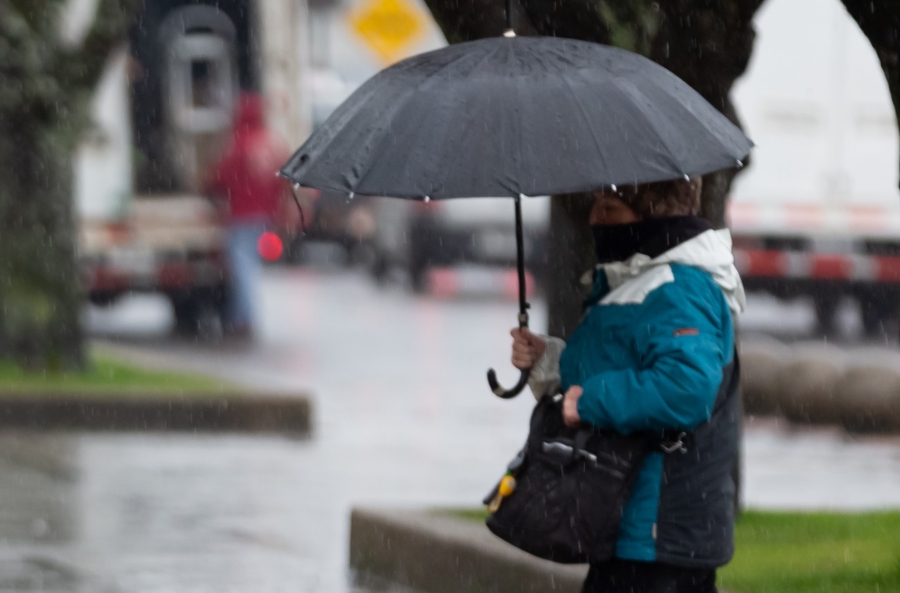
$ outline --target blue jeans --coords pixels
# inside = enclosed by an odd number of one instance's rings
[[[227,230],[227,250],[230,272],[230,289],[227,309],[228,323],[231,329],[243,329],[253,327],[256,315],[256,288],[260,280],[262,264],[257,248],[258,239],[265,230],[265,221],[242,221],[231,223]]]

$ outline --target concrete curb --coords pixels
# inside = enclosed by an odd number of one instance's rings
[[[742,386],[745,410],[749,414],[767,415],[780,414],[793,422],[808,424],[838,424],[853,432],[900,432],[900,373],[885,365],[877,365],[867,361],[865,353],[852,359],[848,352],[829,346],[805,346],[788,348],[782,345],[764,344],[742,350]]]
[[[847,371],[835,386],[835,400],[843,427],[849,431],[860,432],[881,432],[900,431],[900,374],[892,370],[881,367],[857,367]]]
[[[775,378],[775,392],[779,398],[779,407],[786,418],[792,422],[810,424],[840,424],[840,413],[835,397],[834,387],[840,380],[843,374],[843,367],[827,359],[815,358],[807,358],[786,364],[777,370]]]
[[[311,432],[312,405],[307,398],[278,395],[245,396],[216,394],[183,396],[154,394],[131,394],[108,398],[82,394],[52,394],[32,393],[25,395],[0,396],[0,429],[14,429],[113,431],[214,431],[260,433],[288,433],[306,436]]]
[[[491,534],[483,524],[436,513],[416,511],[358,509],[351,512],[350,545],[350,565],[360,583],[385,581],[427,593],[579,593],[588,569],[586,565],[561,565],[534,557],[513,547]]]
[[[771,350],[744,352],[741,357],[741,385],[745,411],[752,414],[768,415],[781,413],[780,402],[777,396],[778,392],[775,382],[778,369],[785,363],[783,353]]]

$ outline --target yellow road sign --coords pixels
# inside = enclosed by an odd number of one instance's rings
[[[425,33],[426,22],[427,17],[419,7],[409,0],[366,0],[362,5],[350,12],[349,19],[351,27],[370,48],[386,63],[391,63],[405,56],[405,51]]]

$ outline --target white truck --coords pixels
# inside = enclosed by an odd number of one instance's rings
[[[870,336],[882,335],[895,319],[900,303],[900,192],[898,188],[898,128],[887,85],[873,48],[838,0],[771,0],[763,4],[756,17],[757,39],[748,71],[736,84],[732,96],[748,133],[757,144],[749,166],[735,180],[729,207],[729,222],[735,237],[735,259],[748,290],[765,290],[785,299],[804,295],[813,299],[821,329],[826,333],[833,329],[836,306],[844,296],[859,300],[864,328]]]
[[[262,92],[267,100],[269,127],[282,133],[286,141],[296,146],[309,132],[309,109],[305,78],[307,18],[305,0],[267,0],[260,2],[225,0],[200,3],[178,0],[162,0],[142,4],[127,46],[112,56],[94,97],[91,110],[92,125],[80,144],[75,161],[75,201],[79,229],[78,250],[85,288],[92,303],[108,303],[130,291],[156,291],[169,296],[180,331],[212,335],[219,331],[228,273],[223,254],[223,228],[211,203],[199,193],[203,173],[227,145],[236,97],[243,88]],[[95,11],[96,2],[72,2],[69,10]],[[90,22],[91,14],[83,14],[79,20]]]

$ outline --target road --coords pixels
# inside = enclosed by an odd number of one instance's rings
[[[137,296],[110,309],[85,312],[92,332],[123,355],[150,365],[206,372],[270,389],[311,392],[315,400],[315,435],[306,441],[274,437],[52,434],[5,435],[0,440],[0,591],[43,590],[57,591],[344,592],[352,590],[346,569],[349,508],[356,504],[399,507],[476,506],[523,441],[532,401],[527,394],[508,402],[493,397],[485,386],[484,370],[493,363],[508,384],[516,377],[508,363],[509,329],[515,317],[514,301],[477,291],[450,299],[412,295],[395,285],[380,290],[361,276],[334,269],[268,269],[262,291],[264,309],[260,339],[254,346],[198,344],[169,338],[170,313],[164,300]],[[744,501],[757,508],[900,508],[900,442],[896,439],[854,439],[832,429],[798,429],[770,420],[753,420],[746,429]],[[542,327],[547,312],[539,301],[534,305],[534,326]],[[779,325],[798,324],[796,313]]]

